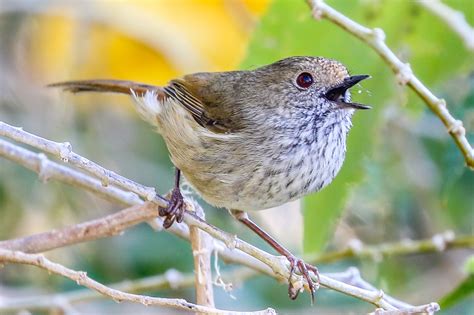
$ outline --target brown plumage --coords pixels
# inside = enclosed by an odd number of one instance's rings
[[[259,210],[277,206],[323,188],[331,182],[341,167],[346,153],[346,136],[351,126],[351,118],[355,109],[365,109],[369,107],[351,102],[348,89],[369,76],[350,76],[346,68],[339,62],[319,57],[291,57],[254,70],[191,74],[171,81],[165,88],[126,81],[102,80],[69,81],[50,85],[72,92],[113,92],[133,95],[140,116],[158,128],[158,132],[163,136],[174,164],[199,194],[210,204],[228,209]],[[181,206],[179,189],[175,191],[172,198],[177,205],[171,208],[167,225],[171,224],[176,219],[181,220],[180,211]],[[288,251],[278,248],[279,252],[292,259]],[[297,260],[291,264],[301,267]]]

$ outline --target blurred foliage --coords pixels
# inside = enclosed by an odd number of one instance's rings
[[[235,0],[89,1],[73,2],[0,0],[0,115],[2,120],[53,140],[72,142],[75,151],[123,175],[165,192],[171,187],[173,172],[164,143],[133,111],[126,97],[103,95],[66,96],[44,91],[45,83],[72,78],[108,77],[163,84],[170,79],[188,72],[253,68],[290,55],[318,55],[340,60],[355,74],[370,74],[373,78],[352,91],[356,101],[373,105],[373,110],[357,113],[349,136],[347,158],[342,170],[333,183],[322,191],[304,199],[304,251],[311,252],[341,248],[354,238],[373,244],[412,238],[424,238],[449,229],[458,234],[472,233],[474,225],[474,175],[464,165],[463,158],[440,122],[414,93],[398,85],[390,70],[370,48],[328,21],[314,21],[304,0]],[[347,1],[339,0],[327,2],[361,24],[385,29],[388,44],[402,60],[409,61],[416,75],[437,95],[445,98],[452,115],[464,121],[470,142],[474,143],[474,55],[466,51],[460,39],[445,24],[412,1]],[[0,238],[5,239],[47,230],[97,217],[118,210],[116,206],[80,190],[57,183],[40,184],[36,175],[0,158]],[[357,265],[366,279],[383,290],[413,304],[428,302],[442,297],[447,314],[466,314],[473,309],[471,272],[466,276],[461,263],[468,257],[465,250],[444,253],[416,255],[383,260],[345,261],[319,268],[323,271],[340,271],[351,265]],[[166,233],[156,233],[142,224],[119,237],[52,251],[48,256],[72,268],[85,270],[98,281],[113,282],[162,273],[171,268],[192,273],[192,256],[188,243]],[[285,287],[266,277],[258,277],[234,288],[233,299],[219,288],[215,289],[218,308],[248,310],[270,306],[282,310],[328,314],[369,312],[372,306],[334,292],[318,291],[316,307],[309,309],[309,300],[302,296],[296,301],[288,301]],[[0,271],[0,296],[7,286],[13,290],[4,292],[11,295],[54,292],[79,288],[76,284],[29,267],[9,266]],[[205,206],[207,218],[210,222],[259,246],[264,244],[231,220],[226,212]],[[463,12],[470,24],[474,24],[474,11],[468,0],[443,1]],[[279,226],[274,219],[274,228],[284,236],[282,243],[301,242],[298,233],[288,233],[288,223]],[[179,291],[162,290],[157,295],[193,299],[193,289]],[[102,303],[102,310],[125,312],[112,304]]]
[[[79,78],[110,76],[120,79],[140,80],[163,85],[171,78],[190,70],[182,68],[184,61],[176,60],[174,56],[170,56],[169,51],[175,51],[181,48],[190,48],[188,58],[197,60],[194,71],[231,70],[244,54],[246,45],[254,19],[263,13],[269,0],[232,1],[166,0],[164,1],[121,1],[117,2],[103,1],[90,1],[82,5],[76,4],[74,9],[79,11],[78,15],[72,14],[69,6],[65,3],[64,14],[38,17],[37,21],[41,26],[40,33],[31,39],[32,56],[30,60],[37,73],[55,81],[59,72],[66,76],[72,74]],[[152,19],[157,23],[149,26],[161,25],[167,28],[147,31],[137,32],[134,23],[140,24],[140,19],[148,19],[147,13],[152,13]],[[85,33],[86,37],[77,41],[68,40]],[[57,62],[58,58],[68,64],[67,68]],[[175,36],[175,42],[162,41],[161,38],[172,40]],[[88,21],[97,22],[91,25],[84,26]],[[116,20],[123,16],[130,20]],[[143,38],[131,37],[139,33]],[[104,13],[88,12],[93,9]]]
[[[463,280],[450,292],[440,300],[440,306],[444,309],[449,308],[455,305],[464,299],[468,298],[472,298],[474,291],[474,256],[470,256],[467,260],[465,266],[466,271],[467,275],[464,280]]]

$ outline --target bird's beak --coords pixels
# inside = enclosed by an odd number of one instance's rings
[[[335,86],[330,89],[325,93],[325,97],[329,100],[333,101],[337,104],[339,108],[367,109],[371,109],[371,106],[350,102],[345,102],[343,97],[346,91],[361,81],[371,77],[368,75],[358,75],[354,76],[351,76],[347,78],[341,83]]]

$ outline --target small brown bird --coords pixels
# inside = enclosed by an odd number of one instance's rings
[[[179,185],[181,172],[194,189],[210,204],[231,210],[234,216],[254,231],[290,261],[292,275],[296,267],[302,273],[314,298],[315,285],[309,274],[310,270],[318,276],[316,268],[298,259],[250,220],[242,210],[260,210],[280,205],[321,189],[331,182],[342,166],[346,150],[346,136],[351,126],[351,118],[355,109],[369,109],[369,106],[351,102],[349,89],[369,75],[350,76],[345,66],[336,61],[320,57],[290,57],[254,70],[190,74],[172,81],[165,87],[152,86],[128,81],[100,80],[68,81],[49,85],[73,92],[83,92],[87,91],[123,93],[133,95],[139,114],[147,121],[155,126],[165,141],[176,169],[176,180],[168,208],[160,210],[160,215],[165,217],[164,226],[169,228],[175,220],[179,222],[183,220],[184,204]],[[298,294],[289,280],[289,295],[293,300]]]

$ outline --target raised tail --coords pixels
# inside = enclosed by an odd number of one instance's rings
[[[164,91],[162,87],[144,84],[130,81],[120,80],[78,80],[76,81],[68,81],[49,84],[47,87],[56,87],[73,93],[84,92],[108,92],[125,94],[137,96],[144,96],[148,92],[154,92],[157,96],[159,98],[165,97]]]

